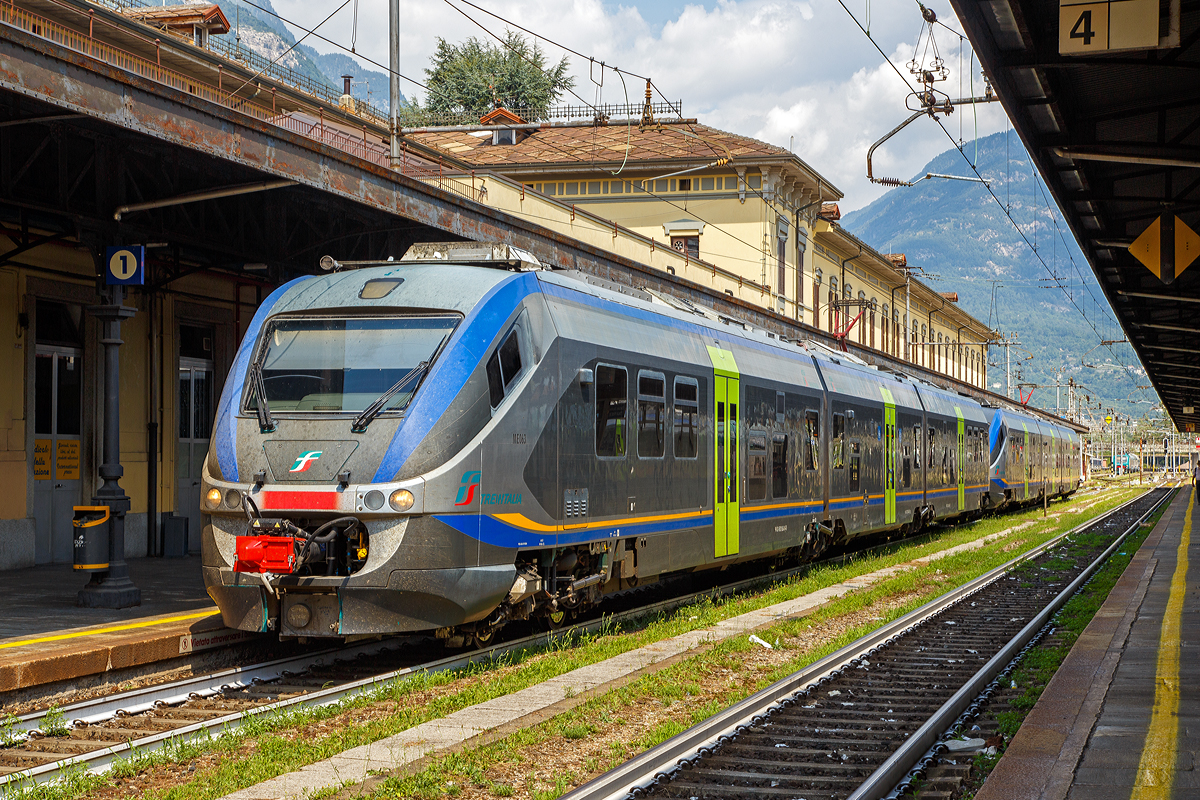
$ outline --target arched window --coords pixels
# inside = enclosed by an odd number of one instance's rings
[[[866,298],[865,294],[864,292],[860,290],[857,295],[858,299],[861,300],[865,300]]]
[[[831,292],[836,294],[838,285],[838,280],[836,276],[831,276],[830,279],[829,284]]]
[[[823,272],[819,267],[814,274],[814,280],[815,284],[819,286],[822,284]]]
[[[921,341],[928,341],[927,334],[927,325],[921,325]]]
[[[882,316],[885,320],[889,318],[889,309],[888,304],[884,303],[882,309]]]
[[[843,285],[843,296],[845,300],[849,300],[853,298],[852,290],[852,286],[848,282]]]

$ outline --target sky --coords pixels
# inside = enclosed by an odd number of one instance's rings
[[[850,16],[851,11],[905,79],[913,80],[906,65],[918,49],[927,63],[931,53],[916,0],[844,0],[846,9],[836,0],[718,0],[704,3],[662,2],[612,3],[599,0],[472,0],[476,5],[537,33],[550,61],[569,55],[579,97],[565,96],[562,101],[573,104],[608,102],[640,102],[645,84],[626,77],[627,87],[609,70],[600,87],[589,77],[600,70],[554,45],[559,43],[595,60],[651,78],[664,97],[681,101],[684,115],[714,127],[789,148],[846,195],[840,204],[843,213],[864,206],[887,190],[864,176],[867,148],[912,113],[905,107],[910,89]],[[879,148],[873,158],[874,175],[908,178],[937,154],[962,141],[1004,130],[1008,123],[999,103],[961,107],[943,123],[950,137],[931,119],[920,118]],[[506,24],[458,0],[401,0],[401,74],[421,81],[439,36],[451,42],[489,35],[456,7],[497,35],[503,35]],[[319,29],[321,34],[348,47],[353,36],[357,52],[387,65],[388,1],[352,0]],[[954,98],[970,95],[973,72],[975,94],[983,94],[980,71],[947,0],[928,2],[943,24],[935,27],[934,41],[950,73],[937,87]],[[308,28],[321,23],[344,0],[273,0],[277,13]],[[403,81],[405,95],[425,99],[421,87]],[[310,37],[306,42],[322,53],[337,49]]]

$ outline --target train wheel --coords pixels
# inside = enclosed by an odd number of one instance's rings
[[[484,628],[475,630],[470,636],[469,643],[473,649],[484,649],[492,645],[495,640],[497,628]]]
[[[542,615],[537,618],[539,627],[544,631],[553,631],[559,629],[567,622],[568,616],[566,611],[561,608],[551,613]]]

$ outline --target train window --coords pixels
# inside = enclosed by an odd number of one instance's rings
[[[514,328],[499,350],[500,365],[503,376],[505,392],[509,388],[521,370],[522,366],[520,350],[517,332]]]
[[[903,455],[901,477],[902,488],[909,488],[911,484],[911,448],[902,430],[901,434]]]
[[[486,372],[488,380],[490,404],[492,408],[496,408],[502,401],[504,397],[503,381],[500,368],[499,359],[499,350],[493,352],[486,364]]]
[[[916,425],[913,429],[913,453],[914,461],[913,466],[915,470],[920,470],[922,461],[920,457],[922,442],[921,425]]]
[[[786,397],[784,392],[776,392],[776,422],[782,425],[785,421],[786,415]]]
[[[507,390],[521,370],[522,364],[517,330],[513,329],[503,343],[492,354],[485,366],[489,387],[489,397],[492,408],[496,408],[503,399]]]
[[[805,437],[807,444],[805,448],[804,465],[806,470],[815,470],[820,462],[819,449],[820,435],[819,412],[808,410],[805,414]]]
[[[664,456],[665,448],[665,378],[661,373],[639,372],[638,381],[638,455],[642,458],[660,458]]]
[[[699,418],[698,395],[698,382],[693,378],[676,377],[674,384],[674,456],[678,459],[696,459],[698,455],[698,422]]]
[[[860,451],[860,443],[856,440],[851,440],[849,450],[850,450],[849,491],[858,491],[860,488],[860,464],[861,460]]]
[[[831,467],[835,469],[840,469],[845,467],[844,454],[845,428],[845,419],[844,415],[835,413],[833,416],[833,427],[831,447]]]
[[[938,432],[933,426],[928,426],[928,446],[926,463],[931,471],[936,469],[937,460],[936,455],[936,444]]]
[[[267,325],[254,369],[261,370],[261,392],[271,411],[289,414],[361,412],[383,397],[382,414],[404,410],[441,348],[461,319],[457,316],[426,316],[330,318],[279,318]],[[246,410],[256,409],[259,393],[251,388],[255,381],[247,381]]]
[[[762,500],[767,498],[767,434],[759,431],[750,431],[748,435],[747,481],[746,500]]]
[[[625,368],[598,364],[595,376],[596,398],[596,453],[599,458],[623,458],[626,452],[627,372]]]
[[[786,498],[788,494],[788,435],[777,433],[773,435],[772,448],[772,496],[776,499]]]

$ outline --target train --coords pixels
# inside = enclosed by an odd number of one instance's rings
[[[670,576],[754,561],[803,562],[864,536],[909,536],[930,524],[1067,495],[1080,485],[1080,439],[1074,431],[1012,407],[999,408],[808,340],[790,339],[663,292],[627,286],[577,271],[544,267],[532,254],[503,243],[415,244],[397,261],[345,264],[324,256],[326,272],[296,279],[274,290],[253,316],[223,388],[201,482],[203,578],[228,627],[302,640],[363,638],[424,631],[454,646],[483,646],[506,625],[522,619],[550,629],[605,599]]]

